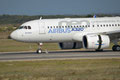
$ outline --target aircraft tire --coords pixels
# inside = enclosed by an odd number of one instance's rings
[[[120,51],[120,46],[118,45],[114,45],[112,48],[113,51]]]
[[[42,52],[41,48],[40,50],[39,48],[37,51],[38,54],[41,54]]]

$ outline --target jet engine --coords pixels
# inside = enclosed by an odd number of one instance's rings
[[[91,49],[95,49],[100,50],[106,48],[108,48],[110,44],[110,40],[109,36],[105,35],[86,35],[84,36],[83,37],[83,44],[84,48]]]
[[[83,47],[82,44],[82,42],[62,42],[64,43],[59,43],[60,48],[63,49],[79,49]]]

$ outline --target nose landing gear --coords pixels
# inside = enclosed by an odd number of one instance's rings
[[[36,52],[39,54],[43,53],[42,52],[42,47],[43,43],[38,43],[38,47],[39,46]]]

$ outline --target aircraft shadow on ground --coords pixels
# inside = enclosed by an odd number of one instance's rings
[[[103,53],[107,52],[105,53],[110,52],[114,52],[111,50],[107,50],[101,51],[87,50],[88,51],[82,50],[76,50],[78,51],[74,50],[68,50],[64,51],[66,50],[63,50],[59,51],[46,51],[48,52],[44,51],[42,54],[48,53],[46,54],[56,54],[69,53],[67,54],[71,53],[75,54],[73,53],[100,53],[105,52]],[[33,52],[12,52],[14,53],[10,52],[12,53],[0,53],[0,55],[26,55],[30,54],[33,55],[31,54],[37,55],[39,53]]]

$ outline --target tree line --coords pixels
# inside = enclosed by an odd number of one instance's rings
[[[21,24],[27,21],[34,20],[35,19],[39,19],[41,17],[44,19],[59,18],[78,18],[89,17],[93,17],[93,14],[83,15],[38,15],[34,16],[20,15],[11,15],[3,14],[5,15],[0,15],[0,25],[3,24]],[[106,17],[116,16],[120,16],[120,15],[116,14],[118,15],[104,14],[97,14],[97,17],[101,17],[108,16]]]

